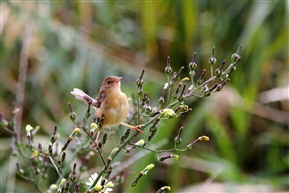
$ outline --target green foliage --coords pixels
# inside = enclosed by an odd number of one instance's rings
[[[198,67],[196,74],[200,75],[203,68],[208,69],[205,78],[209,78],[210,71],[207,59],[211,56],[211,48],[216,47],[217,66],[225,59],[229,63],[232,51],[242,43],[242,63],[232,75],[231,80],[222,92],[202,101],[193,98],[189,100],[192,111],[183,119],[169,120],[158,128],[163,132],[158,132],[150,143],[155,144],[164,139],[173,140],[180,126],[184,125],[183,142],[190,143],[192,139],[202,135],[208,135],[211,139],[210,143],[200,144],[186,155],[188,159],[180,158],[178,162],[169,163],[161,169],[149,171],[154,179],[142,178],[133,190],[139,192],[146,190],[152,192],[159,188],[158,183],[168,184],[175,190],[193,183],[203,182],[209,177],[225,183],[266,183],[281,189],[289,186],[287,174],[288,168],[288,97],[267,103],[261,100],[262,92],[276,88],[282,88],[288,84],[288,13],[286,2],[270,1],[205,2],[195,1],[147,1],[127,2],[107,1],[88,2],[74,1],[34,2],[6,1],[1,3],[2,26],[1,30],[1,96],[0,100],[1,112],[7,121],[12,117],[13,105],[19,92],[17,85],[19,78],[21,55],[26,40],[31,38],[28,48],[28,57],[27,78],[25,85],[21,131],[25,135],[25,124],[40,125],[37,141],[42,141],[52,134],[55,123],[59,126],[58,133],[63,144],[74,129],[68,117],[69,111],[66,104],[70,102],[77,114],[85,114],[86,107],[73,99],[69,92],[75,87],[81,88],[92,96],[96,95],[102,80],[109,75],[120,75],[125,77],[122,83],[123,90],[129,96],[137,92],[134,82],[142,68],[147,67],[143,91],[149,91],[152,106],[156,106],[166,77],[163,72],[167,56],[171,56],[171,67],[176,70],[189,63],[196,50]],[[31,191],[29,184],[19,177],[14,182],[15,176],[15,159],[9,157],[11,140],[10,135],[1,131],[1,173],[10,174],[6,177],[1,179],[0,190],[4,192],[10,188],[15,190]],[[154,159],[154,155],[144,153],[140,164],[133,164],[129,170],[137,172],[128,176],[128,184]],[[117,144],[117,139],[126,131],[122,129],[108,139],[112,147]],[[92,168],[95,163],[89,163],[87,168]],[[168,145],[162,145],[162,149],[172,147]],[[182,73],[189,73],[187,66]],[[54,183],[55,179],[50,179],[49,184]],[[101,160],[94,160],[98,165]],[[52,176],[56,174],[49,170]]]

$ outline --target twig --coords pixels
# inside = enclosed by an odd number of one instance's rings
[[[19,70],[17,86],[16,99],[16,108],[18,108],[19,112],[15,114],[16,121],[16,125],[15,129],[17,137],[16,141],[20,141],[20,135],[22,122],[23,106],[25,95],[25,87],[27,76],[28,60],[29,48],[31,41],[32,25],[31,21],[30,23],[29,21],[24,30],[23,40],[22,43],[22,47],[20,55]]]
[[[59,176],[59,178],[62,178],[61,172],[56,164],[54,159],[50,156],[49,157],[49,158],[56,171]]]
[[[131,140],[139,134],[139,132],[136,132],[132,135],[122,144],[121,145],[118,149],[118,151],[112,156],[111,160],[115,160],[114,159],[124,148]],[[100,178],[103,174],[105,170],[109,167],[112,162],[112,161],[105,166],[103,168],[100,172],[98,176],[95,180],[94,183],[91,184],[89,188],[90,189],[94,187],[99,180]],[[146,128],[147,127],[155,121],[159,116],[160,115],[157,115],[143,125],[142,129]]]

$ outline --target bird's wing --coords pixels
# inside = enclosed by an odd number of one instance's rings
[[[102,102],[105,100],[106,96],[105,92],[103,91],[101,91],[96,99],[97,102],[95,104],[97,108],[99,108]]]
[[[77,88],[74,88],[72,92],[71,90],[71,94],[75,96],[75,98],[87,104],[90,104],[96,107],[96,104],[99,102],[95,99],[94,99],[81,90]]]

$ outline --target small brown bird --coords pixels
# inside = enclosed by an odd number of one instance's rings
[[[125,93],[122,92],[120,87],[121,83],[120,82],[123,77],[112,76],[108,76],[103,82],[100,88],[98,95],[96,99],[94,99],[85,93],[81,90],[76,88],[71,92],[77,99],[87,104],[91,104],[95,110],[95,114],[96,118],[104,117],[103,123],[101,128],[99,128],[95,142],[92,146],[97,148],[98,144],[98,139],[102,128],[107,127],[111,127],[116,126],[120,124],[124,125],[134,130],[140,132],[144,132],[139,128],[142,126],[133,126],[123,123],[128,113],[129,107],[128,99]]]

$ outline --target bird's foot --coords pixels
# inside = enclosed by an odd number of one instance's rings
[[[142,125],[133,126],[123,122],[120,123],[120,124],[125,126],[129,128],[134,130],[135,131],[140,132],[138,133],[143,133],[143,130],[141,128],[144,126]]]
[[[141,127],[142,129],[143,125],[136,125],[138,126],[134,126],[131,128],[135,131],[138,131],[139,133],[143,133],[143,129],[142,131]]]

